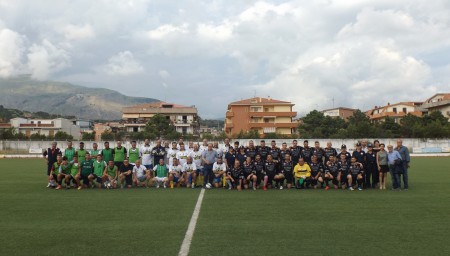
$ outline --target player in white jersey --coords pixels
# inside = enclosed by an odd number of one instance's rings
[[[200,147],[199,150],[202,152],[208,149],[208,141],[209,140],[205,139],[204,138],[203,143]]]
[[[172,146],[171,147],[168,151],[166,155],[166,156],[168,159],[167,163],[170,167],[173,163],[173,159],[177,157],[177,154],[179,150],[178,150],[176,142],[172,142]]]
[[[223,162],[222,158],[217,158],[217,160],[213,165],[213,170],[214,176],[213,183],[216,188],[218,188],[222,185],[224,185],[225,187],[226,183],[225,182],[221,184],[221,181],[222,177],[226,172],[226,164],[224,163]]]
[[[217,158],[222,158],[223,160],[224,154],[222,148],[220,147],[219,146],[218,142],[214,142],[213,144],[213,148],[216,152],[217,154]]]
[[[185,162],[186,164],[186,159],[189,155],[189,152],[185,150],[185,146],[184,144],[180,144],[180,150],[177,152],[176,157],[177,158],[180,165],[183,166]]]
[[[153,169],[152,168],[152,156],[151,154],[152,148],[150,144],[148,139],[145,139],[144,144],[140,149],[140,152],[142,164],[143,165],[149,170]]]
[[[178,159],[174,158],[172,162],[173,162],[173,165],[170,165],[169,168],[169,180],[170,188],[174,188],[174,184],[176,183],[178,188],[181,184],[185,183],[184,177],[183,173],[182,175],[183,170],[182,166],[179,164]]]
[[[200,170],[202,169],[202,153],[199,149],[199,145],[198,144],[194,144],[194,149],[190,154],[191,157],[193,161],[196,165],[197,169]]]
[[[190,187],[195,188],[195,183],[197,176],[197,167],[193,160],[191,156],[188,156],[186,160],[186,162],[183,166],[183,174],[185,177],[186,183],[186,187],[192,186]]]

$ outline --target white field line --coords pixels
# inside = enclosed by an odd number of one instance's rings
[[[203,199],[205,191],[205,189],[202,189],[200,193],[195,207],[191,218],[183,241],[178,255],[181,256],[187,256],[189,253],[190,247],[194,233],[199,215],[201,206]]]

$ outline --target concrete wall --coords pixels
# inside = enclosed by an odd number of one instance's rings
[[[19,141],[0,141],[0,151],[10,154],[19,153],[29,153],[31,148],[31,150],[42,149],[50,147],[51,141]],[[412,153],[414,148],[417,153],[428,151],[419,149],[435,149],[438,148],[443,149],[442,152],[447,152],[450,148],[450,139],[442,139],[438,140],[430,139],[403,139],[403,144],[409,148]],[[322,139],[317,139],[320,143],[322,147],[325,147],[327,141],[331,141],[334,148],[340,148],[341,144],[346,144],[349,151],[353,151],[355,147],[356,139],[334,139],[330,140]],[[396,139],[377,139],[382,143],[396,145]],[[276,141],[277,146],[281,147],[281,143],[285,142],[291,145],[292,140],[285,140],[281,139]],[[67,148],[67,142],[63,141],[58,141],[58,147],[62,149]],[[86,149],[90,150],[94,141],[84,141]],[[240,144],[246,146],[250,139],[237,140]],[[122,144],[127,148],[131,147],[131,143],[127,141]],[[309,146],[313,146],[316,139],[309,139]],[[79,142],[77,141],[73,141],[74,148],[78,148]],[[110,141],[110,147],[112,148],[116,146],[115,141]],[[99,146],[99,150],[103,148],[103,142],[97,142]],[[254,139],[255,145],[259,145],[260,139]],[[298,139],[298,144],[303,145],[303,139]],[[138,141],[138,147],[143,145],[143,141]],[[266,139],[266,145],[270,145],[270,139]],[[374,139],[366,139],[372,143]],[[232,145],[236,140],[232,140],[231,143]],[[153,145],[156,143],[152,142],[150,143]],[[437,152],[434,150],[430,153]],[[188,141],[184,142],[188,144]],[[218,143],[223,143],[222,141]]]

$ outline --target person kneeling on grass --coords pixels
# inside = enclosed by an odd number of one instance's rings
[[[316,189],[318,188],[318,183],[320,183],[322,189],[324,184],[324,179],[323,175],[324,171],[324,167],[322,162],[317,159],[319,158],[315,155],[313,155],[312,158],[311,165],[310,163],[311,175],[311,182],[315,190]]]
[[[335,156],[331,155],[330,154],[329,159],[326,164],[325,175],[325,181],[326,185],[325,190],[328,190],[329,188],[329,183],[328,185],[329,180],[331,180],[333,184],[335,189],[337,189],[339,184],[339,166],[336,160]]]
[[[179,164],[179,160],[176,158],[174,158],[170,167],[169,165],[169,180],[170,188],[173,189],[175,183],[177,186],[178,187],[185,182],[184,178],[182,174],[183,170],[182,166]]]
[[[264,174],[265,172],[264,179],[264,185],[263,190],[267,190],[267,188],[271,188],[272,187],[272,183],[276,174],[277,170],[277,163],[274,162],[273,159],[272,155],[269,154],[267,157],[267,160],[264,165]]]
[[[139,187],[139,186],[148,187],[149,184],[148,184],[151,178],[150,174],[150,170],[147,170],[146,166],[142,165],[141,164],[140,160],[136,160],[135,165],[133,168],[133,179],[136,186]],[[162,158],[161,160],[164,162],[164,161]]]
[[[193,158],[190,156],[189,155],[186,159],[186,163],[183,166],[183,173],[185,174],[186,184],[187,187],[191,186],[191,188],[195,188],[195,182],[197,178],[197,165],[193,162]]]
[[[78,159],[79,159],[77,155],[75,155],[72,162],[70,163],[71,165],[70,175],[68,183],[69,183],[70,186],[71,181],[75,188],[78,188],[80,185],[80,178],[79,171],[80,165]],[[83,156],[84,162],[85,158],[85,155],[89,153],[85,153]]]
[[[57,180],[58,186],[55,188],[58,190],[62,189],[62,181],[63,179],[66,185],[66,189],[69,189],[70,187],[70,177],[71,165],[68,161],[66,156],[64,156],[58,170]]]
[[[159,159],[159,163],[152,169],[156,172],[156,176],[153,179],[153,180],[156,184],[156,188],[159,188],[162,182],[165,189],[167,187],[168,175],[168,169],[164,162],[164,159]]]
[[[244,188],[248,190],[249,184],[251,181],[252,183],[253,190],[256,190],[256,184],[257,180],[256,171],[255,167],[250,156],[249,155],[246,159],[246,160],[243,165],[244,178]]]
[[[286,154],[284,158],[285,158],[283,162],[281,164],[281,173],[278,175],[282,175],[282,177],[278,177],[279,180],[280,178],[283,180],[280,180],[280,189],[283,189],[283,183],[285,178],[286,180],[286,185],[288,189],[290,189],[292,185],[293,179],[293,174],[294,166],[292,161],[291,160],[291,156],[288,154]]]
[[[115,189],[117,186],[118,172],[118,168],[113,160],[109,160],[108,164],[105,168],[103,176],[105,181],[104,183],[104,187],[107,188],[111,188]]]
[[[93,187],[95,186],[94,184],[94,180],[97,184],[97,188],[101,188],[103,182],[105,177],[104,176],[104,172],[107,165],[108,164],[104,161],[103,160],[102,155],[98,154],[97,157],[96,161],[93,162],[93,171],[89,176],[88,178]]]
[[[129,163],[129,159],[124,159],[124,161],[122,165],[120,166],[119,171],[120,172],[119,176],[119,180],[121,184],[121,186],[122,190],[125,186],[126,183],[127,188],[131,188],[132,187],[133,169],[134,166],[133,165]],[[137,161],[136,159],[134,163]]]
[[[351,159],[351,163],[349,167],[348,181],[350,185],[349,190],[353,190],[354,183],[357,183],[358,187],[358,190],[362,190],[363,176],[364,172],[363,169],[363,165],[357,161],[356,157],[352,157]]]
[[[309,188],[310,182],[311,170],[309,166],[305,161],[303,158],[300,158],[298,163],[294,168],[295,186],[297,189],[301,189],[305,188],[305,184],[306,182],[306,187]]]
[[[221,157],[218,157],[216,161],[213,165],[213,176],[214,174],[213,185],[217,188],[218,188],[223,185],[224,185],[221,181],[221,180],[223,176],[226,172],[226,165],[223,161]],[[226,178],[223,179],[226,180]]]
[[[229,171],[227,174],[227,182],[229,186],[229,189],[233,189],[231,188],[236,186],[237,190],[241,191],[243,183],[244,178],[245,179],[243,171],[243,169],[240,164],[240,160],[236,159],[233,167],[229,169]]]
[[[342,190],[343,189],[346,189],[346,187],[351,190],[352,189],[354,189],[351,187],[351,183],[349,183],[349,179],[351,176],[352,175],[349,176],[349,169],[350,165],[345,154],[341,154],[340,156],[340,160],[338,164],[339,168],[339,177],[338,179],[341,185]]]
[[[78,173],[75,177],[75,178],[78,182],[80,185],[78,186],[78,190],[80,190],[84,187],[85,188],[90,187],[90,182],[89,177],[93,172],[93,163],[94,161],[89,157],[92,156],[88,153],[86,153],[85,157],[85,161],[81,162]],[[82,181],[84,185],[81,185],[80,181]]]
[[[56,162],[54,162],[49,173],[48,180],[48,181],[50,185],[49,187],[51,188],[55,188],[58,177],[60,167],[62,163],[62,155],[60,154],[58,154],[56,158]]]

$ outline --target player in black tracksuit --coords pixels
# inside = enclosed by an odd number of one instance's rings
[[[311,173],[311,182],[315,190],[318,186],[318,182],[322,183],[321,184],[321,187],[323,187],[323,181],[324,181],[322,176],[324,173],[324,167],[322,162],[318,161],[318,159],[316,155],[313,155],[312,158],[311,165],[310,163]]]
[[[355,180],[358,186],[358,190],[362,190],[363,189],[362,187],[364,171],[363,166],[361,163],[357,162],[357,159],[354,157],[351,158],[351,163],[349,168],[349,172],[351,175],[351,180],[349,180],[349,182],[351,185],[350,190],[353,190],[352,187],[355,182]]]
[[[283,189],[283,185],[285,178],[286,180],[286,185],[288,189],[290,189],[292,185],[293,179],[293,171],[294,167],[293,163],[289,154],[286,154],[284,158],[284,160],[281,164],[281,169],[279,174],[275,176],[275,179],[278,179],[280,184],[280,189]]]
[[[306,139],[304,142],[304,147],[303,147],[301,152],[301,156],[304,160],[306,163],[310,164],[311,162],[312,153],[312,149],[308,146],[308,142]]]
[[[347,187],[350,188],[349,179],[350,178],[352,178],[348,175],[349,173],[349,167],[350,165],[346,159],[346,158],[345,154],[341,154],[340,157],[340,161],[338,162],[339,170],[339,180],[341,184],[340,184],[343,190],[344,189]]]
[[[259,186],[264,179],[264,162],[259,154],[258,153],[255,157],[254,165],[255,169],[255,174],[257,177],[257,181],[256,183],[258,189],[259,187]]]
[[[228,182],[229,186],[229,190],[230,189],[233,187],[235,187],[240,191],[242,188],[244,177],[244,173],[243,169],[240,165],[239,159],[238,161],[236,158],[234,166],[228,169],[227,174],[227,181],[231,181],[232,182]]]
[[[356,145],[356,149],[357,150],[353,151],[352,157],[354,157],[356,158],[356,162],[360,163],[363,165],[363,169],[365,169],[365,165],[366,154],[362,149],[362,145],[358,142]],[[366,183],[363,184],[364,188],[366,188]],[[366,178],[364,177],[365,175],[365,171],[363,177],[364,181]],[[370,181],[370,177],[369,175],[369,179]],[[370,185],[369,186],[370,188]]]
[[[329,186],[328,185],[328,181],[331,179],[335,189],[337,189],[339,184],[339,164],[336,160],[335,156],[331,155],[330,155],[329,159],[326,164],[325,179],[326,186],[326,190],[328,190]]]
[[[244,188],[247,189],[248,189],[249,183],[252,182],[252,186],[254,190],[256,190],[256,186],[257,178],[254,163],[253,165],[252,158],[249,156],[247,156],[247,158],[243,165],[244,181]]]
[[[270,151],[270,147],[266,146],[264,140],[261,140],[260,144],[261,145],[256,147],[257,151],[261,158],[261,160],[266,161]]]
[[[291,159],[294,165],[295,166],[298,162],[298,161],[301,156],[301,152],[303,148],[302,147],[297,145],[297,140],[293,140],[293,144],[290,148],[291,155]]]
[[[332,156],[336,157],[338,155],[336,149],[332,147],[332,143],[331,142],[327,142],[327,146],[328,147],[324,148],[325,156],[325,162],[326,164],[329,160],[331,155]]]
[[[372,147],[368,147],[368,151],[365,155],[365,180],[366,188],[376,188],[378,183],[379,183],[379,175],[377,163],[377,155],[375,151],[374,151]],[[371,179],[372,177],[372,181],[371,183]]]
[[[264,165],[264,175],[265,173],[264,180],[264,190],[271,187],[272,186],[272,182],[277,172],[277,163],[274,162],[272,156],[273,155],[268,155],[267,160]]]

